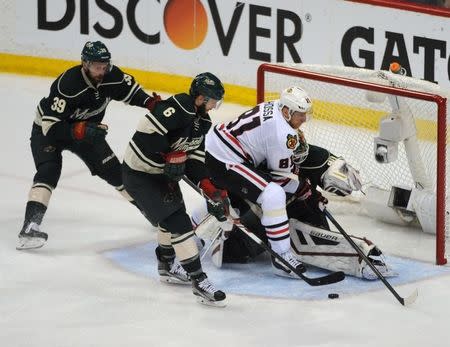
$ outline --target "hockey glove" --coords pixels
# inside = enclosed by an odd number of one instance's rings
[[[163,155],[166,162],[164,169],[164,174],[174,181],[179,181],[184,174],[185,170],[185,163],[187,159],[186,152],[182,151],[175,151]]]
[[[312,208],[314,209],[318,209],[321,211],[323,211],[328,203],[328,199],[322,195],[319,191],[315,190],[314,190],[310,196],[310,197],[305,200],[306,204]]]
[[[157,103],[162,100],[161,96],[154,92],[153,92],[151,97],[150,95],[148,99],[147,99],[145,103],[145,107],[151,112],[153,111]]]
[[[331,157],[332,161],[330,160],[330,167],[324,173],[321,178],[323,188],[327,191],[335,194],[339,196],[346,196],[350,194],[354,191],[361,190],[362,187],[361,178],[358,171],[345,161],[343,158],[339,157],[340,158]]]
[[[311,185],[309,179],[300,177],[299,175],[299,185],[295,193],[294,193],[298,200],[304,201],[310,197],[312,193],[311,189]]]
[[[209,178],[205,178],[200,181],[199,187],[203,190],[204,194],[212,200],[207,202],[207,208],[208,212],[215,217],[218,221],[222,222],[226,221],[229,214],[230,201],[226,190],[219,189],[213,185]]]
[[[77,141],[83,141],[88,143],[93,144],[100,142],[104,140],[107,133],[107,126],[103,124],[99,124],[92,122],[84,121],[76,122],[72,125],[71,130],[71,134],[73,139]]]

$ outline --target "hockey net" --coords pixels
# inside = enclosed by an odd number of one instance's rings
[[[359,170],[363,181],[364,194],[359,192],[352,194],[352,201],[361,202],[361,206],[371,206],[371,214],[391,222],[393,218],[406,225],[417,225],[427,232],[436,234],[436,264],[445,264],[450,253],[449,186],[446,181],[446,174],[449,163],[449,147],[447,102],[449,92],[435,84],[386,71],[376,71],[358,68],[319,65],[297,64],[262,64],[258,70],[257,86],[258,102],[277,99],[281,90],[294,85],[304,88],[313,100],[313,114],[311,119],[302,126],[308,143],[326,148],[336,155],[344,157],[350,164]],[[388,138],[388,146],[393,143],[396,154],[388,163],[381,163],[375,160],[375,137]],[[385,118],[383,129],[381,133],[381,124]],[[381,208],[375,207],[374,200]]]

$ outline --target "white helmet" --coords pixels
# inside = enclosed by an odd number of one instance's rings
[[[304,113],[311,113],[312,109],[312,102],[307,93],[299,87],[293,86],[282,91],[281,94],[279,104],[281,110],[285,105],[290,111],[290,116],[296,111]]]

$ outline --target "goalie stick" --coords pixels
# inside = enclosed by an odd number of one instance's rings
[[[356,250],[359,255],[369,266],[372,270],[383,283],[395,297],[403,306],[408,306],[415,302],[418,295],[418,291],[416,288],[409,296],[405,298],[401,297],[386,279],[367,257],[351,238],[340,225],[326,208],[324,212],[327,217],[335,226],[338,230],[352,247]]]
[[[228,217],[233,224],[243,233],[252,240],[265,250],[272,256],[276,258],[280,262],[287,267],[296,274],[303,280],[307,283],[312,286],[317,286],[326,285],[342,281],[345,277],[345,275],[342,271],[334,272],[324,276],[313,278],[311,278],[301,273],[297,273],[292,265],[291,265],[278,254],[275,252],[253,233],[246,227],[242,224],[232,208],[230,210],[230,216]],[[212,202],[203,192],[203,191],[185,176],[183,176],[183,180],[193,189],[209,201]]]

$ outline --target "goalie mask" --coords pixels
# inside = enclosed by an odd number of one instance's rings
[[[294,150],[294,152],[292,156],[292,162],[296,165],[298,165],[305,161],[309,153],[309,147],[308,143],[307,143],[303,132],[299,129],[297,129],[298,137],[298,144],[297,146]]]

